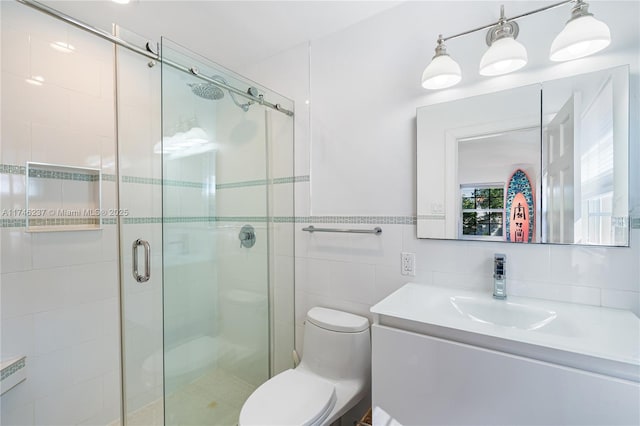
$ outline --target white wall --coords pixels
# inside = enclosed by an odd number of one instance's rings
[[[346,226],[369,228],[375,223],[398,222],[415,215],[415,113],[418,106],[470,96],[627,63],[631,64],[631,117],[638,117],[637,2],[592,2],[591,11],[611,26],[613,43],[608,50],[576,62],[551,65],[547,58],[553,28],[559,31],[570,13],[564,8],[531,17],[521,23],[521,41],[529,48],[530,64],[519,73],[485,80],[475,75],[485,34],[476,34],[450,42],[448,51],[463,65],[463,83],[449,90],[428,93],[420,87],[420,75],[430,59],[438,32],[454,33],[486,23],[495,16],[486,10],[499,11],[499,2],[458,2],[455,9],[466,10],[451,20],[451,2],[408,2],[335,34],[312,42],[309,51],[302,45],[245,70],[249,74],[295,99],[298,110],[310,98],[310,142],[296,127],[296,149],[310,154],[311,184],[306,194],[301,185],[295,195],[309,197],[310,206],[296,199],[296,216],[312,216],[311,222],[344,221],[371,222]],[[300,231],[300,223],[296,229],[296,303],[299,348],[305,312],[313,305],[333,307],[367,315],[369,307],[407,281],[489,290],[492,278],[491,263],[494,252],[505,252],[508,257],[508,290],[510,294],[629,309],[640,315],[640,229],[632,230],[631,249],[552,245],[509,245],[502,243],[418,240],[414,224],[382,224],[382,235],[311,234]],[[640,210],[638,187],[639,144],[637,119],[631,122],[632,206]],[[417,277],[400,276],[400,252],[416,252]],[[522,12],[540,6],[534,2],[518,2]],[[305,90],[305,77],[309,78],[309,90]],[[307,76],[307,58],[311,65]]]
[[[24,226],[9,226],[3,221],[1,232],[2,249],[1,318],[2,327],[1,352],[3,359],[15,355],[27,355],[27,380],[1,396],[0,423],[8,425],[23,424],[106,424],[120,415],[118,264],[117,227],[112,224],[103,225],[103,230],[26,233]],[[113,177],[115,152],[113,78],[113,46],[70,28],[14,2],[2,2],[2,139],[1,164],[25,167],[25,161],[52,163],[79,167],[96,167]],[[11,209],[25,209],[25,174],[4,171],[0,174],[2,207],[7,214],[3,219],[24,219],[24,214],[13,214]],[[102,208],[116,207],[115,181],[102,181]],[[68,42],[76,47],[75,53],[60,53],[49,46],[54,41]],[[32,75],[42,75],[45,80],[42,86],[31,86],[24,80]],[[37,179],[54,183],[58,179]],[[52,198],[47,201],[54,205],[57,201]],[[74,194],[81,201],[83,194]]]
[[[503,138],[486,137],[478,140],[459,142],[458,155],[458,183],[463,184],[506,182],[511,173],[518,168],[529,167],[528,174],[532,181],[536,181],[539,175],[540,153],[539,129],[511,133]]]
[[[541,245],[518,245],[415,239],[416,226],[405,221],[415,215],[415,109],[420,106],[631,62],[632,117],[638,117],[638,57],[623,50],[632,44],[637,53],[639,3],[633,2],[592,2],[592,11],[611,26],[614,43],[607,51],[577,62],[551,65],[544,54],[554,32],[544,21],[552,19],[558,31],[569,16],[566,7],[523,20],[521,42],[530,47],[530,65],[521,72],[499,78],[481,79],[475,75],[483,33],[452,41],[448,50],[458,58],[466,73],[461,86],[431,94],[422,90],[418,80],[431,55],[437,32],[453,33],[480,25],[495,17],[500,2],[456,2],[463,14],[451,14],[451,2],[408,2],[332,35],[295,48],[240,71],[296,100],[296,176],[311,175],[311,182],[296,183],[296,215],[319,225],[328,222],[358,222],[347,226],[368,228],[381,223],[383,235],[307,234],[296,224],[296,321],[299,347],[304,316],[310,306],[321,305],[368,315],[369,307],[407,281],[489,290],[492,254],[500,250],[508,255],[509,294],[631,309],[640,315],[640,230],[633,229],[630,248]],[[117,348],[117,276],[115,228],[105,228],[97,239],[87,233],[30,235],[13,228],[2,228],[2,350],[29,355],[31,380],[2,398],[2,423],[29,423],[101,423],[118,410],[117,354],[99,349]],[[68,98],[103,82],[88,81],[87,67],[101,67],[102,63],[71,64],[69,69],[82,71],[72,77],[64,71],[43,87],[51,95],[33,100],[23,81],[28,67],[24,34],[28,28],[14,28],[14,38],[3,35],[2,54],[17,54],[18,61],[3,60],[3,99],[17,100],[3,105],[2,164],[22,164],[25,160],[63,162],[95,154],[103,166],[113,154],[113,134],[106,134],[94,151],[82,152],[78,148],[88,148],[86,136],[82,144],[64,145],[75,140],[37,132],[43,124],[56,129],[55,118],[82,118],[83,108],[67,111]],[[640,167],[638,121],[631,120],[632,208],[637,218],[640,213]],[[3,174],[2,188],[13,188],[3,195],[2,208],[23,207],[23,175]],[[401,251],[416,252],[417,276],[410,278],[399,275]],[[529,9],[536,7],[536,2],[508,2],[506,10]],[[32,27],[36,39],[49,33],[45,24]],[[98,275],[89,292],[84,276]],[[93,324],[90,331],[74,332],[76,326]],[[5,121],[6,106],[17,119]],[[77,41],[93,47],[94,41],[82,38]],[[3,33],[6,14],[3,3]],[[114,202],[116,193],[106,194]]]

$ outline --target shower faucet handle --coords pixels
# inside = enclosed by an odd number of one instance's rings
[[[253,247],[256,241],[256,235],[253,226],[249,225],[244,225],[241,229],[239,233],[238,237],[240,241],[240,248],[244,247],[249,248]]]

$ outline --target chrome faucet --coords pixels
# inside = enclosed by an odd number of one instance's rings
[[[494,256],[494,273],[493,298],[503,300],[507,298],[506,288],[506,255],[497,253]]]

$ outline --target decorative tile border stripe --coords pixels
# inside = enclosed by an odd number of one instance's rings
[[[66,226],[89,225],[99,226],[99,222],[98,218],[52,218],[46,219],[30,218],[30,227],[37,226]],[[18,218],[16,219],[0,219],[0,228],[15,228],[26,227],[26,220],[23,218]],[[116,225],[116,219],[114,218],[102,218],[102,225]]]
[[[0,381],[4,380],[15,373],[24,368],[25,368],[26,364],[26,359],[24,356],[23,358],[1,370],[0,375]]]
[[[3,218],[5,219],[0,219],[0,227],[5,228],[10,228],[25,227],[26,225],[26,219],[22,218],[15,218],[9,219]]]
[[[257,186],[262,186],[270,184],[283,184],[305,182],[310,182],[310,175],[300,175],[302,176],[279,177],[280,178],[245,181],[217,184],[215,189],[226,189]],[[132,176],[122,176],[122,183],[131,183],[153,185],[160,185],[182,187],[195,188],[199,189],[209,187],[208,183],[170,179],[151,178]],[[98,174],[62,172],[31,168],[29,177],[41,178],[71,180],[90,181],[98,181]],[[26,167],[22,166],[6,164],[0,164],[0,174],[5,174],[26,175]],[[116,175],[112,174],[102,174],[102,181],[116,182]]]
[[[160,223],[204,223],[215,222],[216,217],[202,216],[196,216],[194,217],[165,217],[164,220],[160,220]]]
[[[190,217],[186,216],[184,217],[165,217],[164,219],[161,217],[123,217],[123,224],[156,224],[165,223],[169,224],[182,223],[200,223],[223,222],[268,222],[268,217],[246,216],[198,216]]]
[[[92,218],[30,218],[29,223],[29,227],[48,226],[70,226],[87,225],[91,225],[98,226],[100,222],[99,218],[94,217]]]
[[[121,179],[123,183],[132,183],[152,185],[160,185],[162,184],[162,180],[158,178],[150,178],[131,176],[122,176],[122,179]]]
[[[261,180],[257,180],[238,182],[229,183],[221,184],[216,184],[216,190],[225,189],[238,188],[242,187],[263,186],[268,185],[269,181],[265,179]]]
[[[280,177],[280,178],[245,181],[228,183],[218,184],[216,186],[216,190],[225,189],[258,186],[264,186],[270,184],[284,184],[304,182],[310,182],[310,175],[302,175],[300,176]]]
[[[5,174],[26,175],[26,167],[22,166],[10,165],[4,164],[0,164],[0,174]],[[36,169],[30,169],[30,177],[44,178],[48,178],[69,179],[65,177],[54,177],[44,176],[44,174],[39,172],[53,173],[48,171]],[[103,173],[101,177],[103,181],[108,181],[115,182],[117,177],[113,174],[105,174]],[[92,174],[88,176],[94,176],[94,179],[87,179],[83,178],[70,180],[82,180],[97,181],[97,175]]]
[[[432,215],[418,215],[417,218],[419,220],[445,220],[446,218],[447,217],[443,214],[436,214]]]
[[[21,166],[4,164],[0,164],[0,173],[3,174],[10,174],[25,175],[26,173],[26,168],[25,166]]]
[[[291,216],[275,216],[271,217],[261,216],[189,216],[181,217],[173,216],[164,218],[160,217],[121,217],[125,224],[193,223],[229,222],[280,223],[298,223],[307,224],[311,223],[334,224],[364,224],[383,225],[402,224],[409,225],[416,224],[417,220],[415,216]],[[54,226],[98,224],[98,218],[75,218],[41,219],[32,218],[29,224],[33,226]],[[13,228],[25,226],[25,218],[0,219],[0,228]],[[117,218],[102,218],[102,225],[117,225]]]
[[[210,185],[207,183],[197,182],[185,181],[173,180],[169,180],[165,179],[162,183],[166,186],[189,187],[190,188],[199,188],[199,189],[208,187]]]
[[[426,219],[433,218],[429,215],[421,216],[297,216],[275,216],[270,218],[263,216],[205,216],[183,217],[157,217],[123,217],[123,224],[150,224],[173,223],[202,223],[221,222],[294,223],[308,224],[312,223],[333,224],[360,224],[383,225],[415,225],[419,219]],[[61,226],[84,225],[98,225],[98,218],[75,218],[41,219],[33,218],[29,221],[31,226]],[[0,228],[18,228],[26,226],[25,218],[0,218]],[[640,218],[630,218],[630,225],[631,229],[640,229]],[[102,225],[117,225],[117,219],[102,217]]]
[[[278,178],[274,178],[272,181],[273,184],[283,184],[292,183],[309,182],[310,180],[310,176],[308,175],[303,175],[299,176],[285,177]]]
[[[134,224],[155,224],[162,223],[162,217],[123,217],[122,220],[125,225]]]
[[[296,223],[298,222],[295,217],[291,216],[275,216],[270,219],[274,223]]]
[[[311,216],[307,217],[295,217],[295,223],[314,223],[337,224],[407,224],[409,225],[416,224],[417,221],[415,216]]]
[[[215,219],[216,222],[253,222],[264,223],[268,222],[268,217],[264,216],[216,216]]]
[[[144,217],[134,218],[124,217],[124,224],[145,223],[195,223],[218,222],[254,222],[263,223],[267,222],[278,223],[314,223],[337,224],[376,224],[380,225],[385,224],[389,225],[394,224],[416,224],[416,216],[315,216],[305,217],[283,216],[265,217],[267,216],[198,216],[196,217],[166,217],[164,220],[160,217]]]
[[[161,185],[170,186],[185,187],[196,188],[200,189],[208,186],[207,183],[187,181],[171,180],[167,179],[153,178],[149,178],[133,176],[122,176],[122,183],[131,183],[151,185]]]
[[[99,175],[96,173],[86,173],[72,172],[56,171],[41,169],[33,168],[29,168],[29,177],[32,178],[53,179],[62,180],[83,181],[88,182],[95,182],[99,180]]]

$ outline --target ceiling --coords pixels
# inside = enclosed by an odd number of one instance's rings
[[[109,1],[92,1],[44,0],[45,4],[93,26],[110,31],[112,22],[151,40],[158,41],[164,36],[216,62],[233,69],[257,62],[304,42],[322,37],[347,27],[397,5],[403,2],[397,0],[375,1],[191,1],[132,0],[130,4],[122,5]]]
[[[113,22],[144,37],[134,43],[142,46],[146,40],[157,42],[163,36],[229,69],[240,71],[309,40],[316,40],[316,47],[331,46],[335,49],[354,49],[349,54],[354,61],[366,57],[361,52],[373,49],[380,53],[380,66],[394,66],[419,76],[433,54],[438,32],[448,36],[495,22],[499,13],[499,6],[504,3],[507,16],[513,16],[556,3],[558,0],[493,0],[477,1],[427,0],[413,1],[387,0],[383,1],[355,0],[328,1],[284,0],[272,1],[250,0],[221,1],[213,0],[131,0],[131,4],[121,5],[109,0],[38,0],[69,15],[96,27],[110,31]],[[571,5],[563,6],[520,19],[521,30],[518,40],[527,47],[529,58],[527,71],[561,68],[563,73],[575,73],[580,61],[559,64],[548,61],[549,46],[568,18]],[[517,78],[512,75],[499,79],[483,79],[476,71],[481,57],[486,49],[485,30],[447,41],[448,51],[464,70],[463,85],[433,94],[430,102],[438,101],[438,96],[468,96],[463,87],[472,84],[486,85],[485,90],[495,90],[494,84]],[[613,55],[638,45],[637,23],[640,10],[640,1],[589,0],[590,9],[598,18],[610,24],[613,42],[606,55]],[[393,84],[381,84],[376,96],[392,95],[399,90],[406,90],[407,96],[424,96],[424,91],[411,79],[401,79]],[[453,9],[465,12],[451,14]]]

